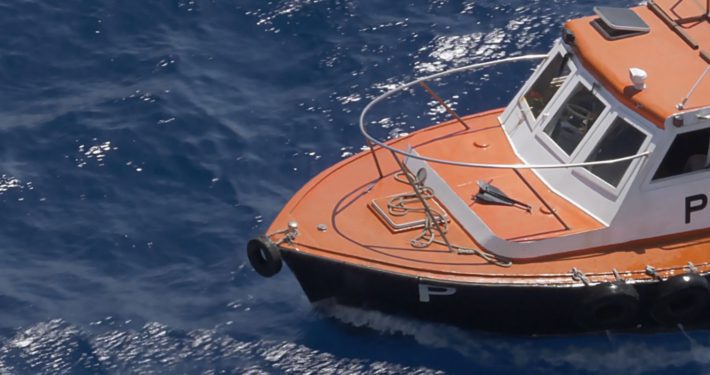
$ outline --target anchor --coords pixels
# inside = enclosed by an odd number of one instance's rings
[[[475,196],[475,200],[478,202],[490,204],[496,204],[517,207],[525,210],[528,212],[532,212],[532,207],[527,204],[511,198],[504,193],[503,191],[489,183],[478,180],[479,191]]]

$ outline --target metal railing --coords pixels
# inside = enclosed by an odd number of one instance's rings
[[[377,97],[364,108],[360,116],[359,122],[360,130],[365,137],[381,178],[383,174],[375,150],[376,145],[392,152],[394,157],[397,154],[433,163],[472,168],[505,169],[519,170],[524,169],[559,169],[596,166],[614,164],[646,157],[652,152],[648,151],[625,157],[598,161],[575,163],[541,164],[498,164],[474,163],[441,159],[424,156],[399,149],[379,140],[368,132],[366,120],[366,116],[374,106],[395,94],[417,85],[421,85],[428,81],[458,73],[485,68],[507,63],[540,60],[545,58],[549,55],[535,54],[507,58],[465,66],[423,77],[401,85]],[[425,89],[429,86],[423,85]]]

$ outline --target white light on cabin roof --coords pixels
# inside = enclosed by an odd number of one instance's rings
[[[629,69],[630,78],[636,90],[644,90],[646,87],[646,80],[648,76],[647,72],[642,69],[636,67]]]

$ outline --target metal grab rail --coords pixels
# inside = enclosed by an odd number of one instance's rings
[[[423,77],[404,84],[377,97],[364,108],[359,118],[360,131],[366,137],[367,142],[381,147],[397,154],[433,163],[464,167],[495,169],[561,169],[614,164],[646,157],[652,153],[648,151],[625,157],[599,161],[576,163],[548,164],[492,164],[461,162],[427,157],[401,150],[386,144],[368,133],[365,118],[368,112],[376,105],[394,94],[421,83],[456,73],[485,68],[505,63],[535,60],[539,60],[549,56],[538,54],[513,57],[465,66]],[[373,146],[370,146],[373,157],[379,169],[379,163]]]

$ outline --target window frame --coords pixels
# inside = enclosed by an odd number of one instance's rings
[[[649,148],[653,137],[653,134],[639,124],[630,117],[616,110],[609,110],[605,117],[596,128],[584,148],[577,156],[579,162],[583,162],[587,160],[609,130],[613,123],[619,118],[643,134],[644,138],[639,148],[634,154],[642,153]],[[582,167],[572,169],[572,174],[581,180],[592,184],[599,189],[599,192],[611,199],[618,197],[624,188],[629,182],[634,171],[638,169],[643,157],[632,160],[620,180],[617,186],[612,185],[586,168]]]
[[[700,127],[694,127],[682,128],[672,134],[669,141],[664,146],[662,152],[656,151],[660,156],[656,160],[653,166],[649,170],[649,175],[647,178],[647,184],[651,189],[661,188],[707,179],[710,172],[710,168],[680,174],[657,179],[653,178],[663,163],[675,140],[681,135],[694,132],[706,130],[710,129],[710,126],[706,126]]]
[[[595,129],[605,122],[612,108],[611,104],[599,93],[596,86],[591,84],[585,79],[578,74],[569,80],[563,90],[557,92],[564,94],[557,97],[546,109],[555,109],[553,113],[548,113],[547,116],[540,116],[546,119],[540,122],[535,125],[534,134],[535,139],[556,158],[565,163],[569,163],[577,158],[596,131]],[[591,126],[589,130],[580,141],[571,154],[567,154],[544,130],[549,123],[559,112],[575,90],[579,85],[590,91],[604,106],[596,121]]]
[[[554,52],[547,57],[545,63],[541,64],[529,84],[523,89],[518,101],[522,116],[526,123],[530,131],[532,131],[539,126],[540,123],[549,117],[549,110],[554,104],[564,90],[569,86],[569,82],[573,80],[578,75],[576,65],[572,63],[572,53],[563,48]],[[564,60],[566,56],[570,56],[565,63],[570,72],[567,79],[550,99],[550,100],[542,110],[541,114],[537,118],[533,115],[532,110],[526,98],[527,94],[538,81],[558,55]]]

